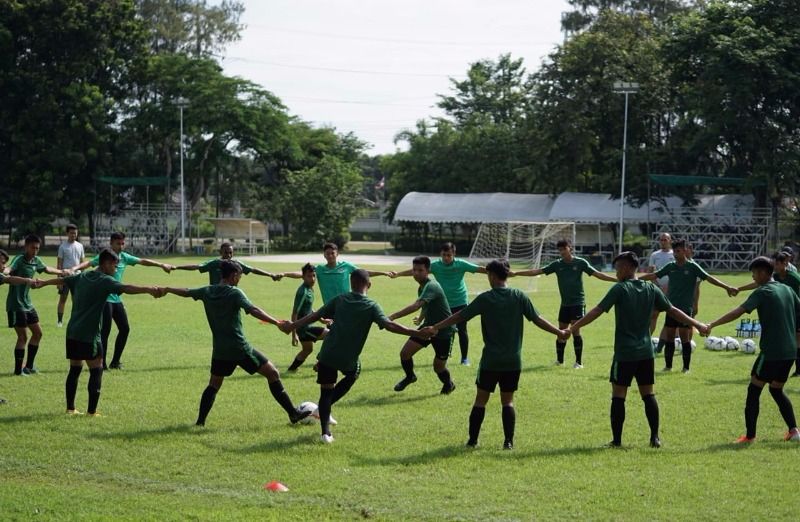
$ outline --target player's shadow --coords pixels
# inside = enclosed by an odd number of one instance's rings
[[[762,441],[752,444],[737,444],[733,442],[713,444],[702,448],[697,448],[689,452],[694,453],[725,452],[734,452],[752,450],[759,448],[767,448],[771,451],[778,450],[794,451],[798,449],[798,445],[794,444],[788,444],[781,441],[777,440],[775,441]]]
[[[315,432],[316,436],[312,437],[307,433],[301,434],[289,439],[271,439],[251,445],[239,447],[232,447],[229,445],[212,443],[211,441],[202,441],[201,443],[209,449],[231,453],[249,454],[260,453],[271,453],[285,451],[290,449],[300,447],[312,443],[318,444],[317,438],[319,434]]]
[[[421,395],[401,394],[397,393],[375,397],[363,395],[346,400],[346,403],[362,406],[373,407],[377,407],[394,404],[410,403],[429,400],[440,396],[440,393],[431,393],[433,394]]]
[[[535,365],[533,366],[528,366],[524,367],[521,371],[523,373],[529,373],[543,371],[553,367],[550,365]]]
[[[741,385],[746,387],[750,380],[746,378],[742,379],[713,379],[707,378],[705,380],[705,384],[711,386]]]
[[[30,422],[38,422],[45,419],[53,419],[53,414],[40,413],[40,414],[17,415],[7,416],[0,416],[0,424],[12,424]],[[4,405],[0,408],[8,408],[8,405]],[[0,413],[4,410],[0,409]]]
[[[472,450],[464,447],[463,444],[444,446],[419,453],[407,455],[397,455],[377,458],[368,456],[368,452],[360,452],[352,458],[361,465],[383,466],[390,465],[424,465],[429,464],[433,461],[447,459],[464,455]]]
[[[209,364],[199,364],[197,365],[171,366],[158,366],[154,367],[150,366],[132,368],[127,366],[122,370],[119,371],[115,370],[109,370],[110,374],[112,377],[117,374],[122,375],[130,373],[140,373],[163,372],[189,370],[209,370]],[[110,375],[107,371],[104,375]]]
[[[207,430],[190,424],[175,424],[177,425],[163,426],[159,428],[147,429],[143,429],[132,431],[106,432],[98,432],[89,434],[88,437],[97,439],[108,440],[120,439],[127,440],[135,440],[169,436],[175,434],[200,434]]]

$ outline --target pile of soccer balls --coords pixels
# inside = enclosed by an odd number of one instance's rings
[[[680,339],[676,337],[675,342],[675,350],[678,354],[682,353],[683,348],[682,343]],[[654,351],[656,350],[658,345],[659,339],[658,337],[651,337],[651,341]],[[690,340],[692,353],[696,348],[696,344],[694,340]]]
[[[754,354],[757,348],[755,341],[749,338],[744,340],[740,343],[737,339],[729,336],[725,337],[719,337],[711,336],[706,339],[704,344],[706,349],[713,351],[737,351],[741,350],[743,353]]]

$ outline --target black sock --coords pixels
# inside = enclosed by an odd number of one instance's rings
[[[624,422],[625,420],[625,398],[612,397],[610,413],[612,433],[613,438],[612,442],[617,445],[621,444],[621,440]]]
[[[513,443],[515,428],[515,410],[513,406],[514,405],[502,406],[502,420],[505,442]]]
[[[576,363],[582,364],[583,340],[582,336],[578,335],[573,336],[574,349],[575,353]]]
[[[27,369],[31,369],[34,367],[34,363],[39,347],[38,345],[28,344],[28,349],[26,365]]]
[[[63,322],[63,317],[64,313],[58,313],[58,321],[59,323]]]
[[[304,360],[301,360],[296,357],[288,369],[289,371],[293,371],[300,367],[304,362]]]
[[[774,400],[778,406],[780,412],[789,430],[797,427],[797,425],[792,404],[782,388],[774,388],[770,387],[769,390]]]
[[[681,342],[682,349],[682,353],[683,369],[688,370],[690,369],[691,357],[692,357],[691,342],[682,343]]]
[[[650,428],[651,436],[651,441],[659,436],[659,409],[655,394],[650,394],[642,397],[646,416]]]
[[[666,368],[672,368],[674,355],[676,348],[674,339],[665,342],[664,359]]]
[[[666,341],[663,339],[659,338],[657,345],[656,351],[657,353],[661,353],[666,345]]]
[[[87,413],[91,414],[96,413],[97,406],[99,401],[101,391],[103,371],[101,367],[89,369],[90,375],[87,388],[89,399],[87,409]]]
[[[473,406],[469,419],[469,443],[473,444],[477,444],[478,439],[485,414],[485,407]]]
[[[412,358],[405,360],[401,359],[401,365],[406,375],[406,378],[411,379],[415,377],[414,368],[414,363]]]
[[[218,391],[218,389],[208,385],[202,394],[199,409],[198,417],[196,423],[199,426],[204,426],[207,416],[212,408]]]
[[[331,404],[335,404],[340,399],[348,392],[355,383],[359,375],[347,375],[339,381],[332,390],[333,392],[331,400]]]
[[[451,382],[451,376],[449,370],[446,368],[436,374],[439,379],[443,384],[447,384]]]
[[[756,435],[757,420],[759,415],[759,401],[762,388],[750,383],[747,390],[746,406],[744,411],[746,427],[746,436],[753,439]]]
[[[75,398],[80,374],[82,370],[82,366],[73,366],[71,365],[66,379],[65,386],[66,406],[68,410],[75,410]]]
[[[285,390],[279,378],[275,381],[269,383],[269,390],[276,401],[280,404],[290,417],[296,413],[296,409],[291,400],[288,394]]]
[[[16,375],[20,375],[22,369],[25,352],[24,348],[22,349],[14,348],[14,361],[15,359],[14,374]]]
[[[332,408],[334,389],[330,388],[321,388],[320,393],[320,397],[318,406],[320,419],[321,431],[322,435],[330,435],[329,423]]]
[[[562,341],[558,340],[557,342],[556,340],[556,348],[557,362],[562,363],[563,363],[564,359],[564,354],[566,345],[566,341]]]
[[[797,349],[796,362],[796,368],[795,372],[798,373],[800,373],[800,345]]]

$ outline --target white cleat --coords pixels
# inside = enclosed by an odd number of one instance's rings
[[[573,364],[573,369],[583,369],[583,365],[580,363],[577,362]]]
[[[324,444],[331,444],[334,442],[334,438],[332,435],[328,434],[322,434],[320,437],[320,441]]]

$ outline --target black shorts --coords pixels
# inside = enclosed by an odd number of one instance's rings
[[[669,328],[681,328],[688,329],[693,327],[689,324],[682,323],[674,319],[674,318],[667,314],[665,317],[664,327]],[[692,313],[684,311],[687,315],[691,317]]]
[[[562,305],[559,310],[558,318],[558,322],[564,324],[571,323],[580,319],[585,315],[585,307],[584,303],[579,305]]]
[[[252,350],[252,355],[245,355],[242,359],[233,361],[216,359],[212,358],[210,373],[215,376],[224,377],[230,376],[238,366],[245,370],[247,373],[251,375],[257,372],[259,368],[269,361],[263,354],[256,350]]]
[[[318,341],[326,328],[313,326],[311,327],[307,327],[302,331],[298,333],[298,338],[300,342],[314,342]]]
[[[763,352],[758,355],[751,371],[751,376],[755,376],[758,380],[769,383],[774,382],[784,383],[788,380],[792,367],[796,359],[782,360],[765,360]]]
[[[520,370],[508,371],[480,370],[475,383],[478,389],[493,393],[498,383],[501,392],[513,392],[517,390],[521,372]]]
[[[57,293],[60,295],[66,295],[71,293],[70,287],[65,284],[61,284],[63,285],[57,286]]]
[[[336,384],[339,370],[318,361],[317,364],[317,377],[316,382],[321,385],[331,385]],[[359,361],[355,370],[351,371],[342,371],[342,374],[346,377],[351,377],[355,380],[357,380],[360,374],[361,368]]]
[[[25,327],[39,323],[39,318],[35,309],[28,311],[8,311],[8,328]]]
[[[89,343],[67,338],[66,341],[66,359],[83,360],[93,360],[101,356],[101,352],[99,342],[96,346],[95,343]]]
[[[634,376],[639,386],[648,385],[653,385],[655,381],[655,367],[654,358],[635,361],[612,361],[609,381],[614,384],[629,387],[632,383]]]
[[[426,340],[416,337],[411,337],[408,339],[423,347],[426,347],[432,344],[436,358],[446,361],[450,356],[453,342],[453,336],[451,335],[445,338],[433,337]]]

